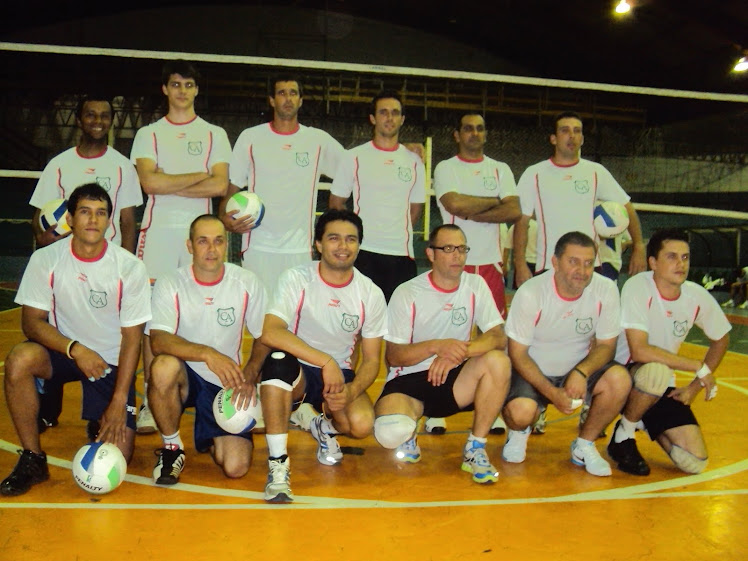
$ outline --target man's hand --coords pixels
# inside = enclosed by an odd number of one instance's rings
[[[254,220],[251,215],[247,215],[242,218],[237,219],[233,216],[239,213],[239,209],[236,209],[226,213],[220,218],[226,229],[234,233],[241,234],[247,233],[255,227]]]
[[[696,396],[702,388],[697,377],[689,385],[675,389],[668,394],[669,397],[678,401],[685,405],[689,405],[692,403]]]
[[[572,414],[574,410],[572,407],[572,398],[567,393],[566,388],[554,388],[551,398],[553,405],[561,412],[566,415]]]
[[[438,341],[438,349],[436,353],[437,357],[440,358],[445,359],[455,364],[455,366],[467,359],[468,355],[469,343],[467,342],[456,339],[444,339]]]
[[[55,242],[68,236],[73,232],[70,231],[66,232],[65,234],[59,235],[54,231],[58,224],[53,224],[39,235],[36,238],[37,247],[44,247],[49,245]]]
[[[647,267],[646,252],[646,246],[642,243],[632,245],[632,253],[630,259],[628,273],[630,277],[640,272],[646,271]]]
[[[345,383],[344,376],[340,368],[335,359],[331,357],[323,366],[321,369],[321,373],[323,384],[323,396],[338,394],[343,390]]]
[[[118,396],[115,392],[109,405],[100,419],[100,428],[96,440],[98,442],[111,443],[119,447],[125,444],[127,436],[127,396]]]
[[[92,383],[102,377],[105,377],[111,370],[107,363],[99,354],[77,341],[73,346],[71,352],[73,359],[78,367],[87,379]]]
[[[702,378],[699,378],[699,384],[704,388],[705,394],[705,401],[710,401],[716,397],[717,387],[716,380],[713,374],[710,374]]]
[[[324,400],[330,412],[340,411],[344,409],[353,401],[353,395],[350,389],[350,384],[345,384],[341,392],[335,393],[329,393],[323,395]]]
[[[243,386],[244,382],[244,378],[242,370],[234,360],[219,352],[211,349],[205,361],[209,369],[218,376],[224,388],[230,388],[237,389]]]
[[[437,357],[430,365],[428,372],[427,380],[434,386],[441,386],[446,380],[450,371],[462,362],[455,362],[446,358]]]
[[[247,381],[240,386],[234,389],[230,401],[234,405],[236,409],[247,410],[251,404],[253,407],[257,405],[257,389],[254,383],[249,381]]]
[[[587,391],[587,379],[575,369],[571,371],[565,382],[564,389],[569,398],[574,399],[584,399]]]

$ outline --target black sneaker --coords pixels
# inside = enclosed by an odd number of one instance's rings
[[[32,485],[43,482],[49,479],[49,472],[47,464],[47,458],[45,453],[36,454],[29,450],[18,450],[20,458],[10,475],[0,483],[0,494],[7,496],[17,496],[26,493]]]
[[[625,440],[619,443],[615,443],[615,429],[613,435],[607,449],[610,458],[616,461],[620,470],[633,475],[645,476],[650,474],[650,468],[639,452],[637,448],[635,439],[631,438]],[[618,424],[616,424],[616,429],[618,428]]]
[[[161,448],[155,451],[158,458],[157,463],[153,471],[153,477],[156,484],[163,485],[173,485],[178,483],[180,475],[184,467],[185,457],[184,450],[180,449]]]

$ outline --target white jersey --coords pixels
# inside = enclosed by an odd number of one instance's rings
[[[71,236],[34,252],[24,273],[15,301],[20,305],[33,307],[49,313],[48,321],[64,336],[77,341],[96,352],[109,364],[118,365],[122,335],[121,328],[143,324],[151,318],[149,281],[143,263],[130,253],[118,246],[107,243],[101,254],[93,259],[83,259],[72,253]]]
[[[395,289],[388,307],[388,333],[385,340],[399,344],[409,344],[434,339],[456,339],[468,342],[471,338],[473,327],[477,326],[484,333],[503,322],[491,293],[484,279],[480,275],[463,272],[458,287],[451,291],[446,291],[433,284],[430,270],[402,284]],[[427,370],[436,357],[432,356],[412,366],[392,366],[388,372],[387,381],[399,376]]]
[[[262,223],[258,228],[243,236],[242,254],[249,248],[280,253],[307,253],[311,255],[319,179],[320,175],[333,177],[344,153],[343,147],[325,131],[300,125],[296,132],[287,134],[275,131],[270,122],[244,130],[234,145],[230,168],[231,183],[255,193],[261,198],[266,208]]]
[[[44,169],[28,204],[40,209],[49,201],[60,198],[68,200],[74,189],[86,183],[97,183],[106,190],[111,199],[113,207],[110,225],[106,233],[106,240],[121,246],[120,215],[123,208],[139,206],[144,202],[136,171],[128,159],[112,147],[108,147],[99,154],[91,157],[80,156],[76,146],[67,150],[54,157]]]
[[[630,199],[608,170],[598,163],[583,159],[574,165],[559,166],[549,159],[528,167],[522,175],[517,185],[522,213],[527,216],[535,216],[538,224],[536,270],[540,271],[551,268],[551,259],[558,239],[566,233],[577,230],[596,240],[596,234],[593,223],[593,211],[597,200],[609,200],[624,204],[628,203]]]
[[[565,375],[588,355],[593,339],[606,340],[617,337],[620,332],[620,304],[618,291],[614,282],[594,272],[590,283],[576,300],[568,300],[558,294],[554,277],[554,271],[550,270],[524,282],[516,292],[509,311],[506,328],[507,336],[521,344],[529,347],[529,354],[546,377],[556,377]]]
[[[624,364],[630,362],[631,356],[624,329],[636,329],[647,333],[649,344],[677,354],[688,333],[694,325],[698,326],[711,341],[720,339],[731,330],[731,326],[719,305],[706,289],[688,280],[681,287],[681,294],[676,300],[669,300],[661,296],[653,279],[653,271],[636,274],[626,281],[621,294],[622,322],[623,331],[619,337],[616,360]],[[676,384],[674,378],[670,384]]]
[[[194,276],[192,266],[183,267],[160,278],[155,285],[152,298],[153,318],[147,328],[149,333],[154,329],[177,335],[190,342],[206,345],[231,358],[239,365],[243,365],[242,342],[245,326],[255,340],[261,336],[266,306],[266,294],[261,284],[253,273],[236,265],[225,263],[223,277],[215,283],[207,284],[199,282]],[[214,385],[221,386],[220,378],[209,369],[205,362],[186,361],[188,365],[203,378]]]
[[[503,263],[499,223],[484,223],[458,217],[448,212],[440,200],[444,195],[451,192],[478,197],[491,197],[501,199],[517,195],[514,177],[508,165],[485,156],[478,160],[465,160],[458,155],[441,162],[436,166],[434,174],[434,188],[443,223],[455,224],[462,229],[471,248],[466,261],[466,265],[482,265]]]
[[[332,356],[341,368],[352,369],[351,356],[358,335],[364,338],[377,338],[386,335],[386,304],[382,291],[367,277],[354,268],[353,278],[346,285],[338,286],[326,283],[319,274],[319,261],[289,269],[281,275],[268,312],[285,321],[289,330],[313,348],[324,351]]]
[[[338,170],[331,189],[332,194],[346,199],[353,193],[353,211],[361,217],[364,228],[364,236],[361,249],[380,254],[414,257],[413,244],[413,228],[409,204],[425,202],[425,167],[418,156],[401,145],[392,150],[380,149],[371,141],[348,151]]]
[[[216,164],[230,162],[231,147],[224,129],[208,123],[198,116],[186,123],[174,124],[164,117],[159,120],[138,130],[133,143],[131,154],[131,163],[136,164],[138,159],[151,159],[166,174],[180,174],[202,172],[209,173]],[[166,195],[149,195],[143,217],[141,228],[146,229],[152,226],[162,228],[179,228],[186,229],[195,217],[212,212],[211,198],[184,197],[174,194]]]

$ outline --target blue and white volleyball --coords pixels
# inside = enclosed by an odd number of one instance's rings
[[[77,452],[73,460],[72,472],[75,482],[84,490],[93,494],[106,494],[117,488],[124,480],[127,470],[127,463],[120,449],[111,443],[94,442],[85,445]]]
[[[620,234],[629,227],[629,218],[628,213],[624,205],[611,201],[603,201],[596,204],[593,215],[593,220],[595,229],[599,237],[604,238],[612,238]]]
[[[62,235],[70,231],[70,227],[65,217],[67,210],[67,201],[64,199],[53,199],[42,206],[39,217],[41,228],[45,231],[56,224],[54,231],[57,235]]]

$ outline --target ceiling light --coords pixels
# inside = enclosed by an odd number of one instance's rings
[[[628,13],[631,9],[631,5],[625,0],[621,0],[615,9],[616,13],[620,14],[624,14]]]
[[[747,70],[748,70],[748,56],[743,56],[743,57],[739,59],[735,65],[733,70],[737,72],[743,72]]]

